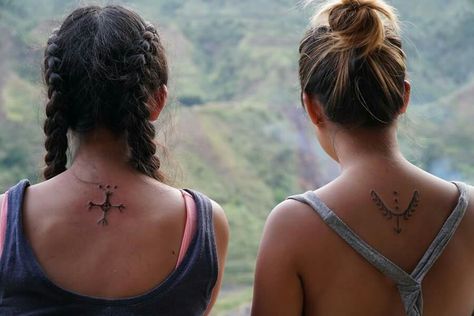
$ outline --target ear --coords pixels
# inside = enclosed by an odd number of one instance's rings
[[[166,85],[163,85],[157,89],[153,96],[153,99],[151,103],[152,104],[152,108],[150,110],[150,115],[149,120],[152,121],[156,121],[158,118],[161,112],[166,104],[168,96],[168,90]]]
[[[402,107],[400,110],[400,114],[405,114],[407,110],[410,101],[411,91],[411,84],[407,81],[404,82],[404,87],[405,91],[404,93],[403,102],[404,102]]]
[[[320,103],[317,99],[317,98],[311,96],[304,92],[303,92],[302,96],[302,100],[305,108],[310,118],[314,125],[321,126],[325,121],[325,117],[323,113],[323,109]]]

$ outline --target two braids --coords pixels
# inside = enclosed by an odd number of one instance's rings
[[[65,171],[67,164],[68,134],[69,130],[82,134],[88,133],[97,128],[105,128],[117,135],[124,135],[129,149],[129,163],[138,171],[160,181],[165,180],[160,171],[160,160],[156,155],[155,128],[150,119],[157,93],[168,81],[168,70],[165,53],[156,29],[134,12],[119,6],[112,5],[107,7],[90,6],[77,9],[70,14],[63,23],[60,29],[49,38],[44,57],[44,76],[48,90],[48,102],[46,106],[46,119],[44,125],[46,155],[44,177],[49,179]]]

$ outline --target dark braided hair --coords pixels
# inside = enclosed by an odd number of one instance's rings
[[[65,114],[65,104],[62,91],[63,84],[63,80],[58,73],[61,64],[61,60],[58,56],[60,52],[56,43],[57,37],[56,30],[48,40],[48,45],[45,51],[45,57],[44,61],[45,69],[45,80],[48,86],[48,102],[46,106],[46,119],[44,123],[44,130],[46,137],[45,146],[47,153],[45,157],[45,161],[47,166],[44,172],[44,176],[48,179],[66,170],[67,157],[66,153],[68,146],[67,132],[69,127]]]
[[[126,135],[130,156],[129,160],[132,166],[142,173],[159,180],[164,179],[159,171],[160,161],[156,155],[155,128],[149,120],[151,103],[158,89],[167,84],[168,78],[168,69],[164,50],[157,31],[134,12],[119,6],[89,6],[77,9],[68,16],[58,30],[50,37],[45,51],[44,74],[49,100],[46,107],[47,118],[44,125],[44,131],[46,135],[45,147],[47,151],[45,158],[46,166],[44,177],[49,179],[66,170],[68,141],[67,134],[69,130],[82,134],[89,132],[99,127],[104,127],[118,135]]]

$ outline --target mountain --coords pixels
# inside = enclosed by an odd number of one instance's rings
[[[232,234],[223,294],[216,309],[216,314],[227,314],[230,309],[246,313],[245,305],[250,299],[255,257],[265,219],[272,207],[289,195],[320,186],[338,174],[337,166],[326,157],[318,145],[310,123],[300,105],[297,72],[298,44],[313,10],[291,0],[188,0],[137,0],[114,2],[127,4],[157,25],[168,53],[171,67],[171,102],[157,125],[160,132],[159,141],[168,144],[165,168],[176,186],[195,188],[208,194],[223,206],[229,218]],[[474,116],[472,102],[474,95],[474,2],[466,0],[437,0],[427,1],[392,0],[400,12],[414,96],[408,118],[400,127],[403,150],[412,161],[443,177],[474,181],[474,168],[471,163],[474,152],[472,120]],[[43,156],[41,127],[44,116],[44,95],[40,72],[42,49],[51,29],[74,7],[84,1],[68,0],[0,0],[0,146],[0,189],[4,190],[18,180],[26,177],[39,182]]]

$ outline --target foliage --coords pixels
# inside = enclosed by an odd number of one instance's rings
[[[297,47],[313,9],[302,9],[298,0],[194,0],[190,1],[174,0],[118,0],[113,3],[122,3],[135,9],[158,26],[170,59],[172,99],[183,105],[178,111],[175,135],[170,144],[185,177],[177,185],[195,188],[211,196],[225,207],[231,225],[232,235],[224,288],[226,295],[218,308],[219,312],[238,307],[252,296],[245,286],[251,285],[256,252],[265,218],[274,205],[289,195],[322,184],[335,175],[334,167],[322,154],[299,106],[299,93],[297,85]],[[425,1],[391,0],[400,12],[409,62],[410,76],[414,89],[410,123],[402,125],[402,147],[410,159],[441,176],[474,181],[473,150],[472,108],[474,71],[474,3],[470,0],[447,1],[441,0]],[[4,189],[25,177],[39,182],[42,156],[41,122],[44,114],[40,70],[43,46],[52,29],[74,6],[92,1],[66,0],[0,0],[0,154],[0,189]]]

